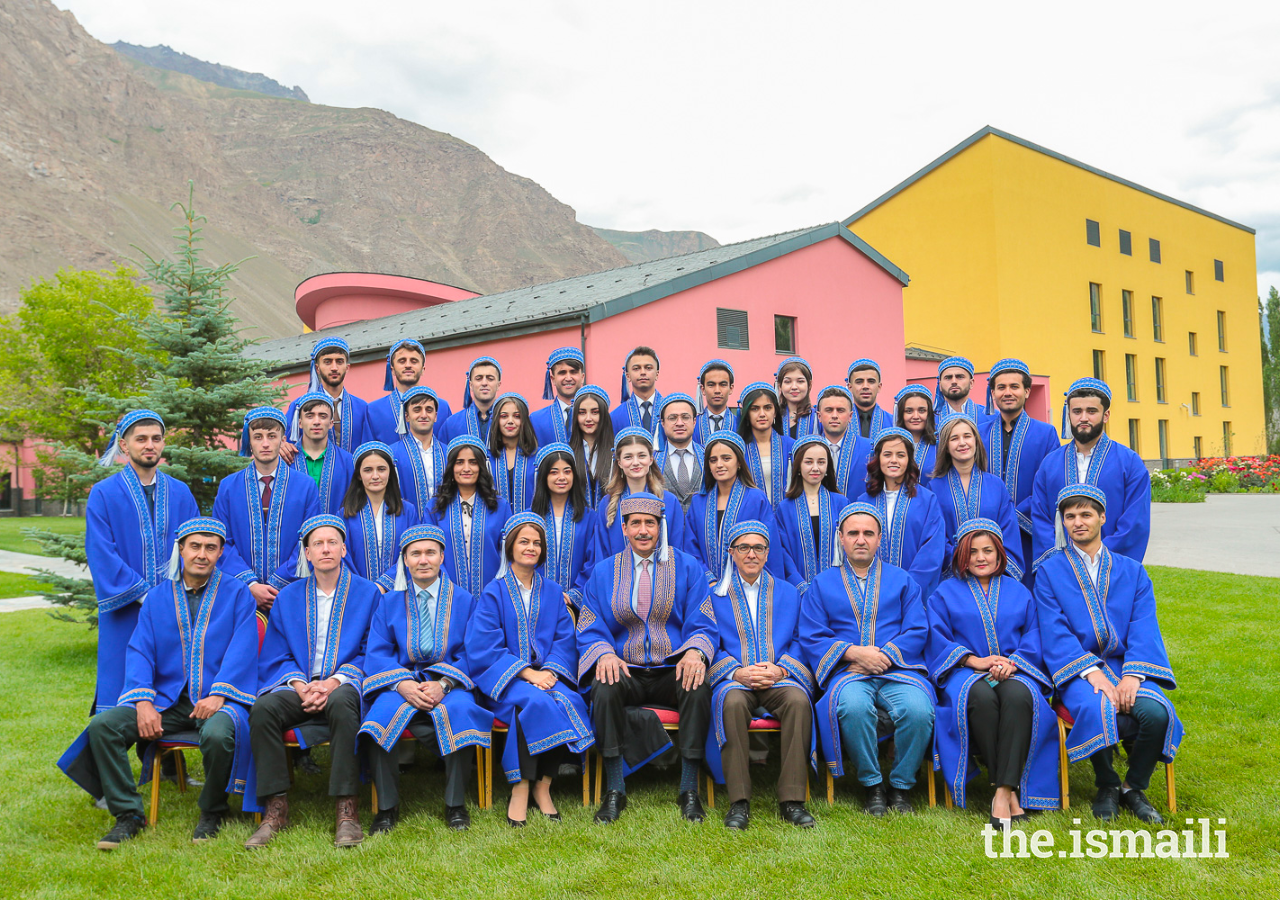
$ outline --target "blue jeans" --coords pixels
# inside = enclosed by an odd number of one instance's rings
[[[864,786],[879,785],[883,780],[878,757],[877,726],[877,709],[884,709],[894,724],[894,760],[889,779],[890,787],[907,790],[914,786],[923,757],[929,746],[934,720],[934,708],[927,695],[918,687],[881,677],[873,677],[848,683],[841,689],[837,702],[837,718],[845,757],[853,759],[859,782]]]

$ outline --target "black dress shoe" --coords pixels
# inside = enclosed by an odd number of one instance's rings
[[[887,814],[888,808],[887,789],[882,783],[866,788],[863,810],[874,817],[882,817]]]
[[[97,842],[97,848],[103,850],[114,850],[122,843],[135,837],[145,828],[146,823],[142,817],[131,814],[127,814],[117,817],[115,826]]]
[[[294,757],[294,767],[309,775],[318,775],[322,773],[320,766],[313,759],[311,753],[308,751]]]
[[[508,816],[507,819],[508,825],[513,828],[521,828],[526,827],[527,820],[515,820]]]
[[[627,805],[627,797],[625,793],[615,790],[605,791],[601,805],[594,817],[594,822],[598,824],[610,824],[616,821]]]
[[[224,813],[214,813],[202,811],[200,815],[192,837],[192,842],[202,842],[213,838],[218,834],[224,819]]]
[[[531,808],[549,820],[555,822],[562,822],[562,816],[559,811],[552,813],[546,813],[535,805]]]
[[[690,822],[701,823],[705,818],[705,812],[697,790],[682,791],[678,797],[677,802],[683,817]]]
[[[445,821],[448,828],[455,831],[466,831],[470,826],[471,822],[468,810],[465,806],[446,806],[445,813]]]
[[[384,834],[389,832],[395,828],[398,823],[399,810],[398,806],[387,809],[381,809],[374,817],[370,829],[370,835]]]
[[[814,827],[816,821],[812,814],[808,811],[804,803],[799,801],[786,801],[779,804],[779,814],[782,819],[797,827],[804,828]]]
[[[1094,817],[1104,821],[1110,821],[1116,819],[1119,814],[1119,808],[1120,792],[1119,787],[1101,787],[1098,791],[1092,806],[1092,810]]]
[[[750,811],[749,800],[740,800],[732,803],[725,817],[724,822],[725,827],[737,830],[745,830],[749,827]]]
[[[895,813],[904,814],[914,814],[914,808],[908,798],[908,790],[891,787],[888,790],[888,808]]]
[[[1151,824],[1163,824],[1163,819],[1146,797],[1143,791],[1134,788],[1120,794],[1120,803],[1142,821]]]

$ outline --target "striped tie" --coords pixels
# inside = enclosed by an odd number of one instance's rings
[[[651,607],[652,597],[652,580],[649,570],[650,560],[645,559],[640,561],[640,571],[637,577],[637,594],[636,611],[638,616],[642,621],[647,619]]]

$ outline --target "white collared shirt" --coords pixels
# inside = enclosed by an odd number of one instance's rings
[[[435,490],[434,455],[433,457],[434,441],[434,435],[431,441],[425,446],[415,438],[424,468],[426,479],[425,491],[428,499],[434,496]]]
[[[1083,479],[1088,470],[1089,465],[1097,443],[1090,445],[1089,450],[1085,453],[1080,452],[1077,443],[1075,452],[1077,465],[1077,477]]]
[[[316,641],[310,666],[309,674],[312,679],[323,677],[323,665],[329,637],[328,631],[329,621],[335,594],[322,592],[317,586],[316,592],[317,604],[316,622],[317,620]],[[331,676],[342,684],[350,683],[350,679],[344,675],[339,673]]]
[[[377,544],[380,549],[383,541],[385,502],[374,508],[370,503],[373,520]]]
[[[260,503],[263,489],[262,479],[268,477],[273,479],[272,484],[274,490],[274,479],[278,472],[279,466],[279,460],[277,459],[276,464],[269,473],[260,473],[257,468],[256,463],[251,466],[254,475],[258,498]]]
[[[890,491],[886,489],[883,493],[886,506],[886,525],[892,521],[896,504],[900,495],[900,489]]]
[[[532,584],[528,588],[520,582],[517,577],[516,581],[520,594],[520,598],[527,618],[530,613],[532,594]]]
[[[754,583],[750,583],[743,579],[741,581],[745,599],[749,609],[753,624],[758,626],[758,608],[761,579],[758,575]]]
[[[1070,545],[1072,549],[1080,558],[1083,561],[1091,581],[1097,588],[1101,559],[1103,554],[1101,546],[1096,555],[1092,557],[1073,542]]]
[[[462,512],[461,516],[463,525],[463,535],[467,557],[470,558],[470,550],[472,535],[473,512],[475,504],[481,501],[478,491],[473,494],[469,501],[472,511],[468,511],[466,507],[462,507]]]

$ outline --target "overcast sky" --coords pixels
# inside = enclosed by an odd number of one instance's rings
[[[535,180],[592,225],[625,229],[697,229],[725,243],[845,217],[984,125],[993,125],[1100,168],[1256,228],[1260,291],[1280,278],[1280,4],[1259,2],[950,3],[772,2],[696,0],[619,3],[569,0],[502,3],[419,0],[220,0],[208,4],[163,0],[58,0],[99,40],[155,44],[301,86],[317,104],[375,107],[462,138],[511,171]]]

